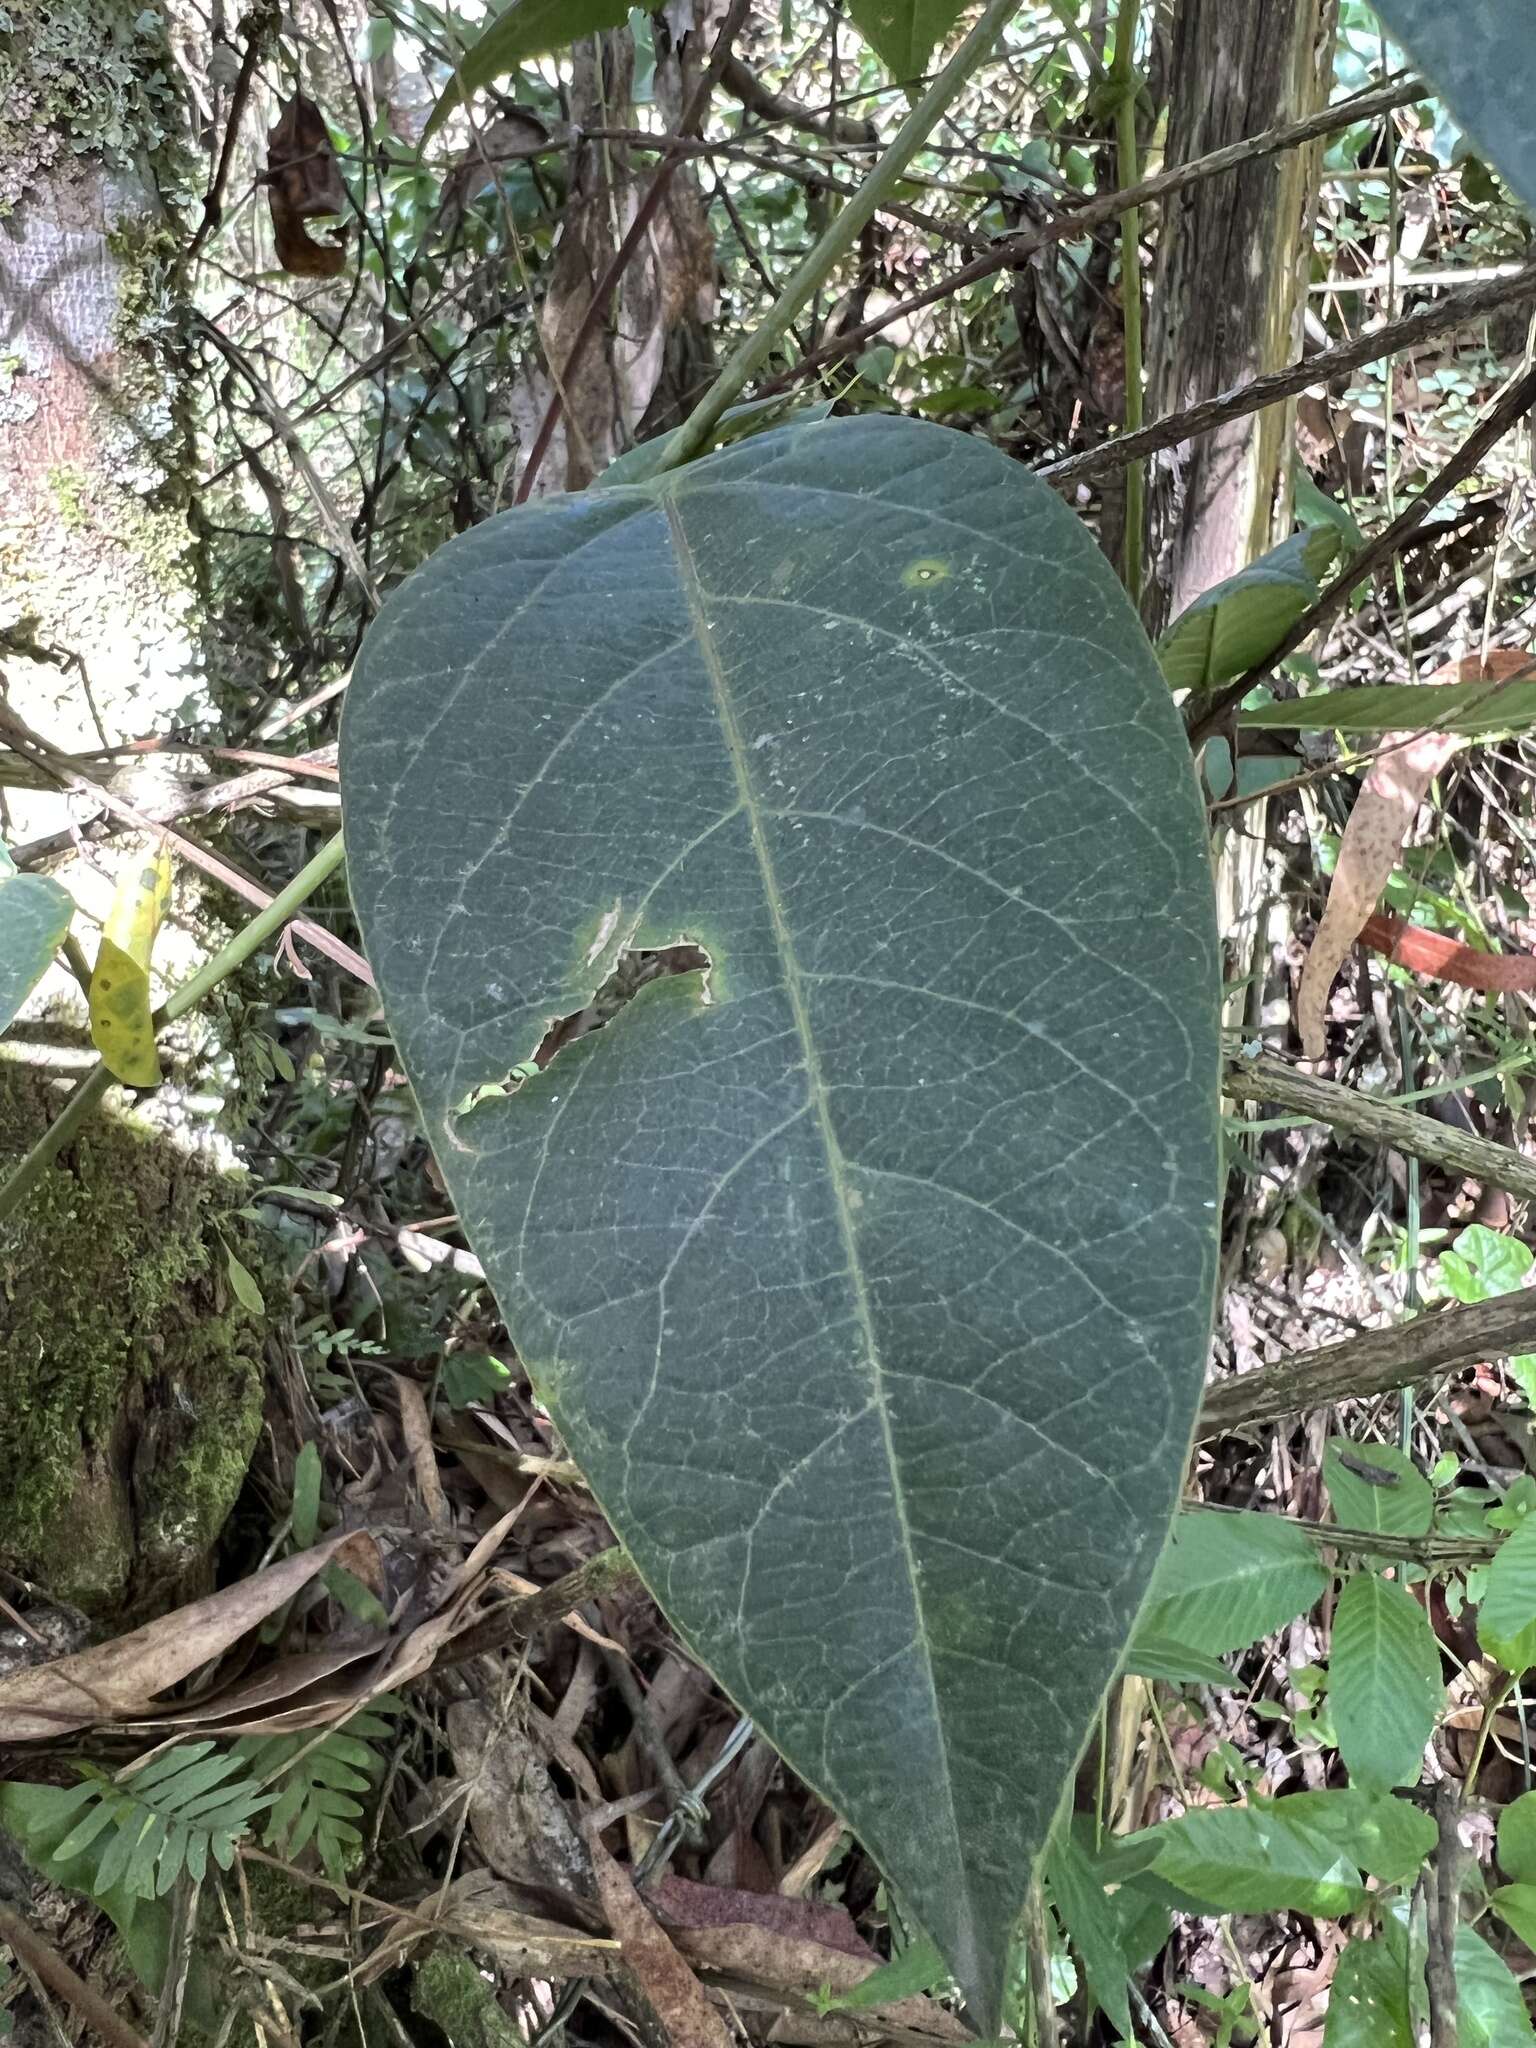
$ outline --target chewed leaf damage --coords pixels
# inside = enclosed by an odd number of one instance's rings
[[[564,1047],[605,1027],[645,987],[667,977],[696,972],[706,976],[702,1000],[709,1001],[707,978],[712,962],[709,952],[691,940],[680,939],[663,948],[624,950],[613,969],[583,1008],[552,1021],[531,1057],[512,1066],[503,1077],[475,1085],[453,1107],[452,1116],[461,1118],[486,1101],[510,1095],[544,1069]]]

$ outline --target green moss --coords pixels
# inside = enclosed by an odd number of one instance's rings
[[[215,1228],[236,1240],[243,1228],[229,1214],[241,1198],[239,1186],[133,1119],[99,1115],[60,1157],[18,1216],[0,1227],[0,1510],[0,1559],[90,1612],[121,1618],[168,1606],[200,1590],[209,1550],[237,1494],[259,1429],[262,1391],[260,1323],[233,1300]],[[31,1143],[57,1107],[40,1078],[14,1062],[0,1061],[0,1174]],[[259,1266],[260,1254],[241,1242],[241,1257]]]
[[[499,2005],[492,1987],[467,1954],[441,1949],[414,1967],[410,1997],[414,2010],[437,2026],[456,2048],[520,2048],[521,2037]]]
[[[19,8],[13,2],[0,10],[0,217],[12,211],[21,198],[59,162],[73,156],[97,158],[113,169],[128,169],[140,155],[163,151],[177,130],[176,97],[162,11],[127,0],[24,0]]]
[[[47,479],[64,526],[70,531],[81,531],[89,526],[89,514],[86,503],[85,482],[79,471],[68,465],[56,465],[48,471]]]

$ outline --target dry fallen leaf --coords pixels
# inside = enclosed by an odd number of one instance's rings
[[[1458,736],[1432,732],[1396,732],[1385,736],[1382,750],[1367,774],[1342,837],[1325,911],[1307,957],[1297,997],[1296,1021],[1305,1055],[1312,1060],[1324,1056],[1327,999],[1334,979],[1384,889],[1430,783],[1461,742]],[[1426,680],[1430,683],[1477,682],[1501,683],[1531,670],[1533,655],[1521,650],[1493,650],[1484,658],[1471,657],[1445,665]]]
[[[153,1713],[155,1700],[197,1668],[217,1658],[309,1584],[353,1537],[341,1532],[226,1589],[174,1611],[120,1638],[0,1680],[0,1744],[54,1737],[95,1724],[141,1719]]]
[[[456,1776],[467,1789],[468,1820],[478,1847],[498,1876],[570,1899],[590,1900],[596,1892],[590,1855],[526,1728],[498,1717],[479,1701],[461,1701],[447,1708],[446,1725]]]
[[[732,2037],[689,1966],[638,1895],[629,1874],[608,1851],[597,1830],[589,1825],[584,1830],[593,1861],[599,1900],[611,1930],[620,1941],[625,1967],[655,2023],[651,2036],[673,2048],[732,2048]]]
[[[268,199],[279,261],[283,269],[293,275],[321,277],[339,275],[346,266],[346,251],[337,240],[321,243],[310,238],[305,223],[317,217],[341,215],[347,211],[347,195],[323,116],[316,104],[300,93],[284,104],[268,138]]]

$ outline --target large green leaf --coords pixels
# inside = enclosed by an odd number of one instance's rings
[[[1229,681],[1268,658],[1319,594],[1319,579],[1339,551],[1340,535],[1326,526],[1302,530],[1253,563],[1200,595],[1170,624],[1158,642],[1158,654],[1170,687],[1201,690]]]
[[[1524,1885],[1536,1887],[1536,1792],[1528,1792],[1520,1795],[1504,1809],[1499,1818],[1497,1829],[1497,1860],[1506,1875]]]
[[[775,431],[656,480],[506,514],[453,541],[395,596],[371,632],[347,699],[341,765],[353,891],[388,1017],[454,1198],[535,1384],[622,1539],[678,1630],[795,1765],[859,1831],[994,2029],[1008,1940],[1032,1865],[1165,1538],[1199,1390],[1209,1317],[1216,1176],[1215,954],[1208,860],[1188,751],[1150,650],[1092,540],[1051,492],[987,445],[936,427],[877,417]],[[680,942],[706,949],[711,968],[652,980],[606,1024],[501,1091],[555,1019],[635,985],[637,956]]]
[[[964,0],[849,0],[849,12],[855,23],[894,75],[901,80],[913,80],[925,74],[933,48],[954,24],[963,10]]]
[[[505,76],[531,58],[569,46],[584,35],[625,26],[632,7],[644,0],[512,0],[488,21],[474,41],[460,53],[453,73],[431,114],[422,136],[423,145],[430,140],[449,113],[476,91]]]
[[[1197,1510],[1179,1515],[1170,1543],[1161,1560],[1137,1628],[1137,1640],[1176,1642],[1209,1656],[1245,1648],[1312,1607],[1330,1583],[1306,1531],[1277,1517],[1252,1512],[1224,1513]]]
[[[0,1031],[13,1021],[29,993],[46,970],[69,925],[73,907],[68,891],[51,879],[18,872],[4,846],[0,844]]]
[[[1274,1805],[1282,1817],[1333,1843],[1364,1871],[1387,1884],[1402,1884],[1412,1877],[1434,1848],[1438,1834],[1433,1816],[1406,1800],[1354,1786],[1289,1794]]]
[[[1463,1925],[1456,1930],[1453,1955],[1457,1990],[1458,2048],[1519,2048],[1536,2040],[1519,1982],[1508,1965],[1473,1928]]]
[[[1366,1571],[1353,1575],[1344,1586],[1335,1611],[1329,1671],[1329,1701],[1340,1752],[1353,1780],[1368,1788],[1381,1789],[1418,1782],[1424,1749],[1445,1699],[1439,1652],[1425,1611],[1404,1588]]]
[[[1529,0],[1391,0],[1376,0],[1378,13],[1391,34],[1404,45],[1430,81],[1444,96],[1458,121],[1488,153],[1526,204],[1536,208],[1536,130],[1531,111],[1536,104],[1536,20]]]
[[[1112,1905],[1092,1864],[1067,1834],[1051,1846],[1046,1863],[1051,1897],[1074,1950],[1082,1962],[1092,1996],[1125,2038],[1131,2035],[1126,1966],[1118,1937],[1118,1927]]]

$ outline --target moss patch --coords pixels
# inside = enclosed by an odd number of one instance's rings
[[[139,152],[156,153],[176,130],[176,99],[161,13],[126,0],[25,0],[19,8],[13,3],[0,9],[0,216],[10,212],[29,188],[61,157],[98,156],[111,168],[129,168]]]
[[[467,1954],[439,1950],[414,1968],[410,2000],[415,2011],[435,2024],[456,2048],[520,2048],[521,2037],[497,2002],[493,1988]]]
[[[21,1212],[0,1229],[0,1559],[91,1614],[137,1619],[201,1591],[209,1554],[240,1487],[261,1424],[261,1322],[239,1306],[228,1289],[216,1226],[234,1243],[246,1233],[229,1213],[241,1199],[240,1187],[132,1118],[98,1115],[56,1162]],[[38,1135],[58,1103],[32,1070],[0,1060],[0,1176]],[[240,1255],[259,1269],[259,1254],[241,1241]]]

